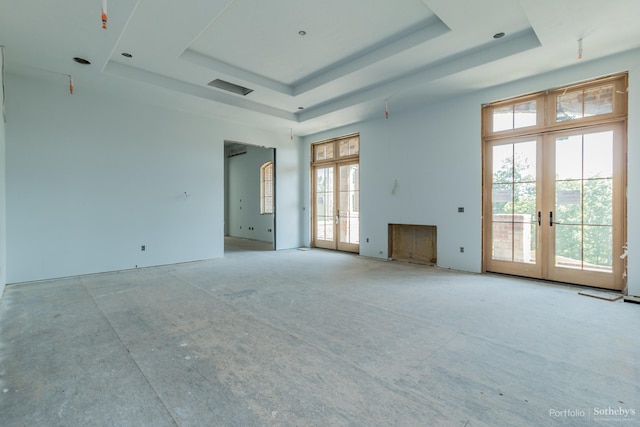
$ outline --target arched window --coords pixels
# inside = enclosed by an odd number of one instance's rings
[[[267,162],[261,166],[260,173],[260,214],[273,214],[274,210],[273,171],[273,162]]]

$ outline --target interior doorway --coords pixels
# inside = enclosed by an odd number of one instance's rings
[[[276,159],[275,149],[262,147],[233,141],[225,141],[224,148],[225,159],[224,164],[224,217],[225,255],[246,251],[269,250],[275,250],[276,244],[275,234],[276,196],[275,191],[276,169],[275,165]]]

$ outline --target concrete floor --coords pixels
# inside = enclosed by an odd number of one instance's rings
[[[324,250],[231,251],[225,259],[9,286],[0,304],[0,426],[175,426],[459,426],[640,425],[640,305],[604,301],[578,295],[578,289],[492,275],[465,274],[426,267],[373,260]]]

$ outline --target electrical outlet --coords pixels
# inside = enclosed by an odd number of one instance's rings
[[[464,247],[460,247],[459,249],[460,253],[464,253]]]
[[[366,238],[366,243],[369,243],[369,238]]]
[[[464,207],[458,207],[458,213],[464,213]]]
[[[141,251],[145,251],[146,249],[146,245],[142,245],[141,247]]]

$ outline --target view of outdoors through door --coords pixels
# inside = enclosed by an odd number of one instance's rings
[[[490,106],[484,110],[484,268],[490,271],[620,290],[624,285],[623,275],[624,265],[620,258],[625,242],[625,216],[624,195],[626,171],[625,159],[626,75],[594,83]],[[544,109],[552,109],[553,114],[544,114]]]
[[[357,135],[314,144],[312,148],[313,194],[313,246],[330,249],[354,252],[359,252],[359,198],[360,194],[359,183],[359,139]]]

